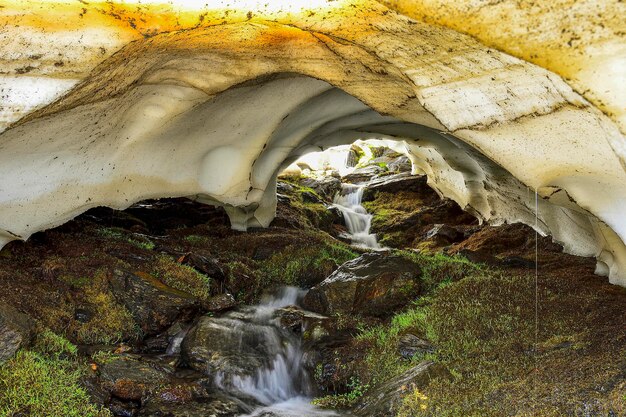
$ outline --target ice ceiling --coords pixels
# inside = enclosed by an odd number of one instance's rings
[[[567,252],[598,258],[597,273],[609,276],[612,283],[626,285],[626,163],[625,118],[626,52],[622,1],[389,1],[387,5],[372,1],[261,2],[248,0],[211,2],[128,2],[46,1],[0,1],[0,87],[2,128],[10,126],[0,137],[0,244],[61,224],[94,205],[122,208],[145,198],[183,196],[225,206],[235,227],[267,226],[275,214],[275,174],[301,154],[361,139],[383,139],[410,156],[416,172],[428,174],[430,185],[481,219],[493,223],[524,221],[563,244]]]

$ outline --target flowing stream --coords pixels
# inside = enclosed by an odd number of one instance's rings
[[[255,353],[250,356],[250,363],[262,364],[248,375],[224,372],[220,372],[215,378],[215,383],[225,391],[241,398],[252,398],[259,406],[246,417],[319,417],[338,416],[337,413],[317,408],[310,403],[313,392],[313,387],[309,376],[302,365],[303,355],[300,337],[280,327],[275,313],[280,308],[297,305],[306,292],[293,287],[285,287],[277,295],[265,297],[257,306],[244,307],[217,320],[220,324],[228,327],[241,348],[241,357],[248,357],[251,346]]]
[[[363,186],[348,184],[342,184],[342,189],[334,198],[333,206],[342,212],[349,234],[352,244],[356,246],[361,246],[372,249],[382,249],[378,243],[375,234],[370,233],[372,217],[361,204],[364,190]]]

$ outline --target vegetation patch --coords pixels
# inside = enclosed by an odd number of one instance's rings
[[[259,263],[259,274],[268,282],[287,285],[302,285],[309,284],[313,281],[320,281],[330,274],[340,265],[349,260],[356,258],[358,254],[339,242],[322,241],[315,245],[308,245],[304,246],[297,244],[288,247],[284,250],[277,252],[267,259]]]
[[[363,396],[370,386],[361,384],[358,378],[353,377],[348,384],[349,392],[341,394],[331,395],[315,398],[312,402],[313,404],[323,408],[338,409],[347,409],[354,406]]]
[[[155,246],[153,242],[149,238],[135,234],[129,234],[126,230],[118,228],[111,227],[109,228],[99,228],[97,231],[100,236],[106,239],[112,239],[121,240],[133,245],[139,248],[146,250],[153,250]]]
[[[190,294],[202,300],[206,300],[211,297],[210,285],[211,281],[209,277],[200,273],[190,266],[181,264],[170,257],[165,255],[162,255],[157,258],[153,272],[156,277],[161,281],[171,287]]]
[[[82,417],[111,417],[111,412],[91,403],[88,395],[79,383],[85,372],[85,366],[76,359],[76,347],[61,337],[49,331],[44,331],[39,337],[36,346],[37,351],[21,350],[10,360],[0,367],[0,416]]]
[[[80,344],[112,344],[125,340],[133,339],[139,336],[139,331],[131,314],[123,305],[119,304],[109,289],[107,281],[107,273],[99,269],[92,278],[80,278],[81,293],[79,301],[67,299],[59,305],[48,305],[42,306],[41,320],[48,327],[66,336]],[[77,305],[88,312],[89,318],[84,321],[78,320],[76,316]]]

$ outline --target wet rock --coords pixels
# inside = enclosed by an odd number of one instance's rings
[[[464,234],[460,231],[454,227],[444,224],[435,224],[426,234],[426,239],[440,239],[452,243],[460,241],[464,239]]]
[[[276,311],[275,316],[282,327],[297,334],[301,334],[316,328],[319,326],[323,327],[326,325],[330,325],[331,320],[327,317],[308,311],[302,309],[296,306],[287,306]]]
[[[414,389],[423,389],[433,377],[442,376],[449,374],[443,366],[430,361],[425,361],[395,377],[378,385],[366,393],[355,410],[356,417],[382,417],[395,416],[402,402],[402,398]]]
[[[386,165],[390,172],[405,172],[410,173],[412,170],[412,164],[409,158],[405,156],[401,156],[394,159]]]
[[[262,346],[256,345],[254,339],[243,338],[241,329],[235,328],[235,321],[204,316],[198,322],[189,332],[183,341],[181,347],[181,355],[184,361],[192,368],[211,376],[221,373],[228,375],[252,375],[263,363],[264,354]]]
[[[301,185],[312,189],[319,195],[324,198],[328,201],[332,201],[334,196],[341,188],[341,180],[333,176],[326,176],[318,178],[312,178],[308,177],[300,180]]]
[[[78,322],[85,323],[89,322],[93,316],[93,312],[91,310],[84,308],[76,308],[74,314],[74,319],[78,321]]]
[[[305,297],[303,302],[304,307],[318,313],[328,315],[338,313],[355,313],[372,316],[384,316],[405,305],[419,294],[421,271],[418,265],[403,257],[383,252],[365,253],[360,257],[345,263],[321,283],[310,290]]]
[[[410,334],[405,334],[400,340],[398,344],[398,351],[404,359],[412,359],[415,355],[433,352],[434,348],[428,341],[421,339],[414,335]]]
[[[233,417],[245,414],[251,411],[248,407],[244,406],[240,401],[224,396],[215,395],[207,400],[182,403],[173,403],[159,399],[155,399],[148,401],[139,413],[139,417],[198,417],[202,416],[211,417]]]
[[[424,200],[424,204],[428,204],[439,200],[438,196],[427,184],[427,176],[413,175],[409,172],[401,173],[377,178],[368,183],[363,196],[363,201],[369,201],[373,200],[378,192],[396,193],[400,191],[410,191],[416,193],[416,197]]]
[[[146,361],[135,355],[124,355],[107,360],[99,366],[99,377],[103,388],[110,393],[111,396],[128,401],[138,401],[143,399],[156,390],[163,384],[167,382],[169,377],[174,370],[166,365]]]
[[[213,312],[218,312],[227,310],[233,308],[237,306],[237,302],[232,294],[228,293],[224,293],[212,297],[207,300],[203,305],[208,311]]]
[[[215,259],[209,258],[195,253],[191,253],[184,256],[182,262],[184,264],[190,266],[199,272],[205,275],[210,277],[215,280],[222,282],[226,280],[226,275],[219,262]]]
[[[25,314],[21,313],[11,306],[5,303],[0,302],[0,364],[11,358],[15,354],[18,349],[29,347],[33,341],[34,333],[34,324],[31,318]]]
[[[114,398],[109,403],[108,407],[114,416],[119,417],[133,417],[137,416],[140,406],[140,401],[122,401]]]
[[[362,152],[360,149],[350,149],[346,159],[346,167],[355,167],[358,163],[360,158],[359,153]]]
[[[342,177],[342,182],[353,183],[360,183],[365,182],[371,180],[375,176],[385,172],[385,169],[379,166],[375,165],[368,165],[368,166],[356,169],[346,176]]]
[[[173,340],[178,337],[184,337],[190,326],[180,322],[176,322],[165,331],[155,336],[144,339],[143,346],[143,351],[149,353],[161,353],[166,352],[172,343]],[[166,353],[170,354],[175,354],[180,352],[174,351]]]
[[[189,294],[167,286],[148,274],[141,272],[134,273],[117,269],[113,273],[109,282],[111,290],[117,300],[127,308],[146,335],[156,334],[168,327],[176,320],[191,316],[200,307],[197,299]]]

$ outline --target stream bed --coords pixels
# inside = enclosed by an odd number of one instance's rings
[[[322,417],[339,416],[336,412],[320,409],[311,404],[314,388],[310,377],[303,364],[303,352],[300,336],[282,327],[277,313],[281,309],[299,304],[306,292],[294,287],[283,287],[274,295],[265,296],[258,305],[242,307],[219,318],[208,318],[204,322],[200,322],[199,326],[216,332],[222,340],[219,345],[230,345],[226,354],[212,352],[213,357],[222,355],[216,368],[209,364],[209,371],[213,376],[215,386],[228,395],[240,399],[250,407],[252,411],[241,416],[286,417]],[[186,346],[187,351],[194,351],[193,347]],[[211,340],[211,346],[216,340]]]

